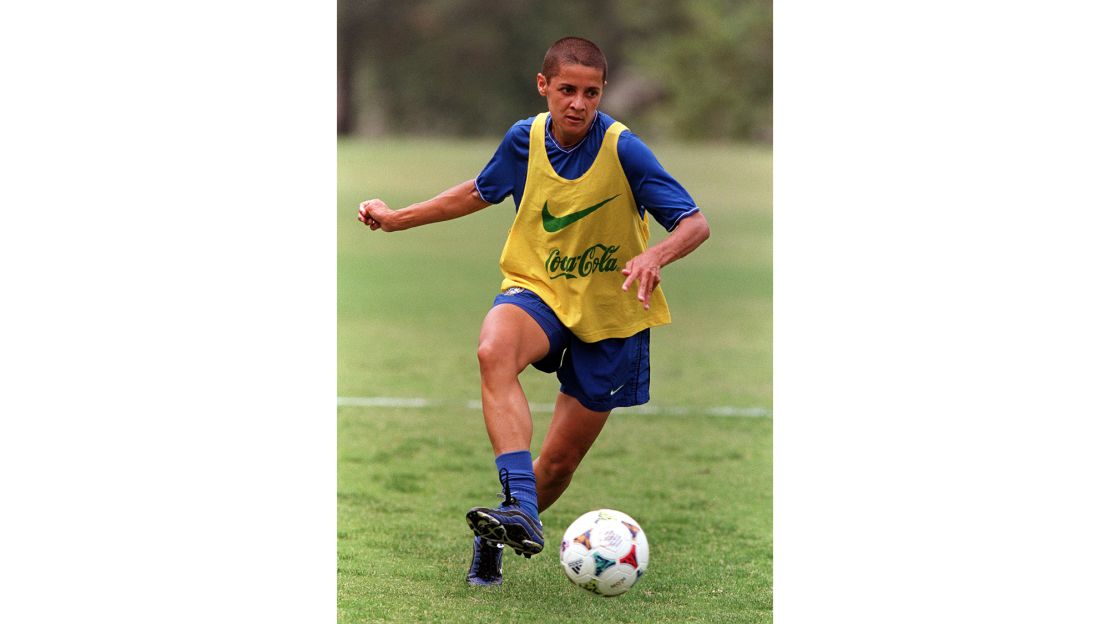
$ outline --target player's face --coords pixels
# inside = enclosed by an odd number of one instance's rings
[[[537,75],[537,86],[540,94],[546,98],[552,121],[552,132],[557,141],[562,145],[568,147],[576,143],[583,138],[593,122],[605,83],[602,77],[602,69],[576,65],[562,65],[556,75],[549,80],[542,73]]]

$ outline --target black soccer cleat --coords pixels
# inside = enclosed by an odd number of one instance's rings
[[[479,586],[498,586],[502,584],[502,561],[503,545],[490,543],[483,539],[475,537],[473,547],[473,557],[467,577],[468,584]]]
[[[517,553],[529,558],[542,551],[544,544],[542,525],[515,504],[497,509],[477,507],[470,510],[466,515],[467,521],[475,536],[496,544],[503,544],[511,548]]]
[[[512,548],[515,552],[528,558],[542,551],[544,542],[541,522],[527,513],[512,495],[509,486],[508,470],[502,469],[500,475],[505,499],[499,509],[476,507],[467,512],[466,519],[475,536],[496,544],[503,544]]]

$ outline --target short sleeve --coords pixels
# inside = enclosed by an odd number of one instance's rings
[[[519,121],[508,130],[499,146],[486,166],[476,178],[476,188],[483,201],[492,204],[498,204],[512,193],[519,204],[520,197],[516,197],[518,190],[523,188],[523,183],[527,168],[530,129],[533,118]]]
[[[685,188],[664,169],[648,146],[638,136],[627,130],[621,134],[618,144],[618,155],[641,214],[646,210],[662,226],[668,231],[672,231],[682,219],[700,210]]]

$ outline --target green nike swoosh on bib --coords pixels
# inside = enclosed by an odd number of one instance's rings
[[[546,200],[541,213],[544,228],[547,232],[552,233],[564,228],[573,223],[587,216],[601,207],[605,204],[619,196],[618,194],[587,208],[564,215],[565,216],[556,217],[549,212]]]

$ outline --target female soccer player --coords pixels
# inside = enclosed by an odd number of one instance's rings
[[[513,196],[518,211],[499,261],[504,279],[480,330],[478,352],[484,420],[505,496],[499,508],[474,507],[465,516],[475,536],[468,580],[473,585],[499,585],[502,581],[501,557],[505,544],[526,558],[543,550],[544,540],[539,514],[559,498],[615,407],[640,405],[649,401],[649,328],[671,322],[667,303],[659,286],[663,267],[693,251],[710,236],[708,224],[690,195],[660,164],[646,145],[619,122],[597,110],[606,84],[607,62],[601,50],[589,40],[569,36],[552,44],[536,79],[538,93],[546,99],[548,112],[514,123],[478,178],[460,184],[429,200],[394,211],[378,198],[362,202],[357,217],[373,230],[396,231],[464,216]],[[517,376],[529,365],[556,374],[560,384],[551,423],[537,458],[530,456],[533,427],[530,409]],[[648,246],[648,213],[670,233],[654,246]]]

